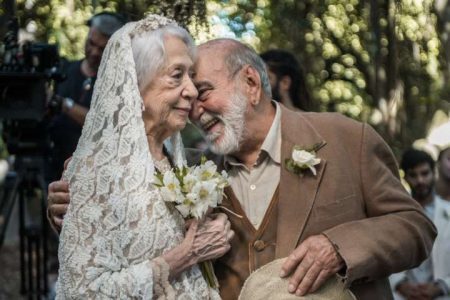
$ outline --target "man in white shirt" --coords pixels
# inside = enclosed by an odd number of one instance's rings
[[[401,167],[405,173],[405,178],[411,189],[411,193],[414,199],[420,203],[424,209],[428,217],[436,222],[441,223],[443,214],[436,212],[442,210],[441,198],[434,193],[435,176],[434,167],[435,163],[431,156],[424,151],[413,149],[409,149],[402,155]],[[440,267],[440,263],[436,264],[436,260],[431,256],[418,267],[400,273],[394,274],[390,277],[390,282],[396,299],[448,299],[440,297],[448,294],[448,284],[443,276],[435,272]],[[444,250],[445,244],[440,247],[435,244],[433,251],[433,256],[436,255],[450,258],[449,250]],[[440,236],[444,233],[438,225],[438,239],[445,240]],[[450,230],[447,229],[447,240],[449,239]],[[447,249],[450,249],[450,244],[447,242]],[[446,268],[450,270],[450,265],[446,264]],[[450,207],[450,202],[447,203]]]
[[[445,297],[438,299],[450,299],[450,144],[440,152],[437,163],[438,168],[438,178],[436,182],[436,198],[434,222],[438,230],[438,235],[435,242],[432,253],[433,269],[433,274],[435,278],[439,278],[446,286],[446,290]]]

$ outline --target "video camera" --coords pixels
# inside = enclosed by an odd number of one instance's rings
[[[47,103],[48,96],[46,91],[53,81],[61,81],[63,77],[60,71],[58,50],[56,45],[29,42],[19,45],[18,40],[18,18],[13,18],[8,25],[8,30],[4,39],[4,49],[3,62],[0,66],[0,117],[3,121],[5,137],[7,141],[9,152],[13,154],[27,152],[44,151],[45,131],[37,126],[46,116],[48,110]]]

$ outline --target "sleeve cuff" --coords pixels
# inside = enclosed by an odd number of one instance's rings
[[[175,299],[175,292],[169,281],[170,267],[164,259],[160,257],[152,260],[153,269],[154,289],[154,296],[158,297],[163,295],[169,299]]]

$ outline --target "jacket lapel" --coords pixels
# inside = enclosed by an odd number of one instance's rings
[[[290,111],[280,104],[281,110],[281,133],[282,137],[281,154],[280,197],[278,205],[277,230],[276,257],[279,258],[288,256],[295,248],[300,238],[312,208],[326,165],[326,161],[322,158],[320,164],[316,166],[317,173],[315,177],[311,172],[307,170],[300,176],[286,170],[285,165],[285,160],[291,158],[292,150],[295,145],[299,145],[303,147],[308,147],[318,144],[325,146],[325,142],[309,122],[301,113]],[[316,154],[320,158],[320,151]]]

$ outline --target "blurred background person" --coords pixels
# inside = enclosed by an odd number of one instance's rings
[[[438,177],[436,183],[436,192],[443,200],[450,201],[450,145],[445,148],[439,153],[437,166],[438,168]]]
[[[104,48],[112,34],[124,25],[126,21],[124,17],[118,14],[109,12],[103,12],[93,16],[87,23],[89,30],[85,43],[85,57],[80,60],[66,62],[63,66],[63,72],[67,79],[57,85],[55,93],[59,100],[61,113],[55,116],[51,121],[49,125],[49,132],[53,145],[48,177],[49,180],[58,179],[62,173],[64,161],[71,156],[76,147],[86,115],[89,109],[91,101],[93,89]]]
[[[395,299],[450,299],[445,297],[448,293],[448,282],[445,278],[444,272],[435,272],[440,268],[437,261],[432,258],[436,255],[443,255],[449,258],[450,244],[446,250],[441,247],[436,247],[436,243],[431,256],[416,268],[392,275],[390,278],[391,285],[394,293]],[[440,217],[437,213],[438,202],[443,200],[435,193],[435,163],[432,157],[427,153],[423,151],[411,148],[405,151],[402,156],[401,163],[401,169],[405,172],[404,179],[408,183],[413,198],[422,205],[428,217],[436,223]],[[438,226],[438,236],[436,240],[440,239],[443,233]],[[450,271],[450,264],[445,267]]]
[[[449,145],[441,151],[438,157],[437,164],[438,177],[436,181],[436,202],[434,222],[438,230],[438,234],[433,247],[432,256],[434,277],[440,279],[444,287],[445,285],[445,297],[439,298],[440,299],[450,299],[450,145]]]
[[[287,108],[298,109],[305,111],[310,111],[313,109],[312,105],[312,101],[305,84],[305,78],[301,67],[294,55],[287,51],[279,49],[275,49],[264,52],[260,55],[266,64],[269,78],[272,90],[272,98],[277,101],[283,103]]]

